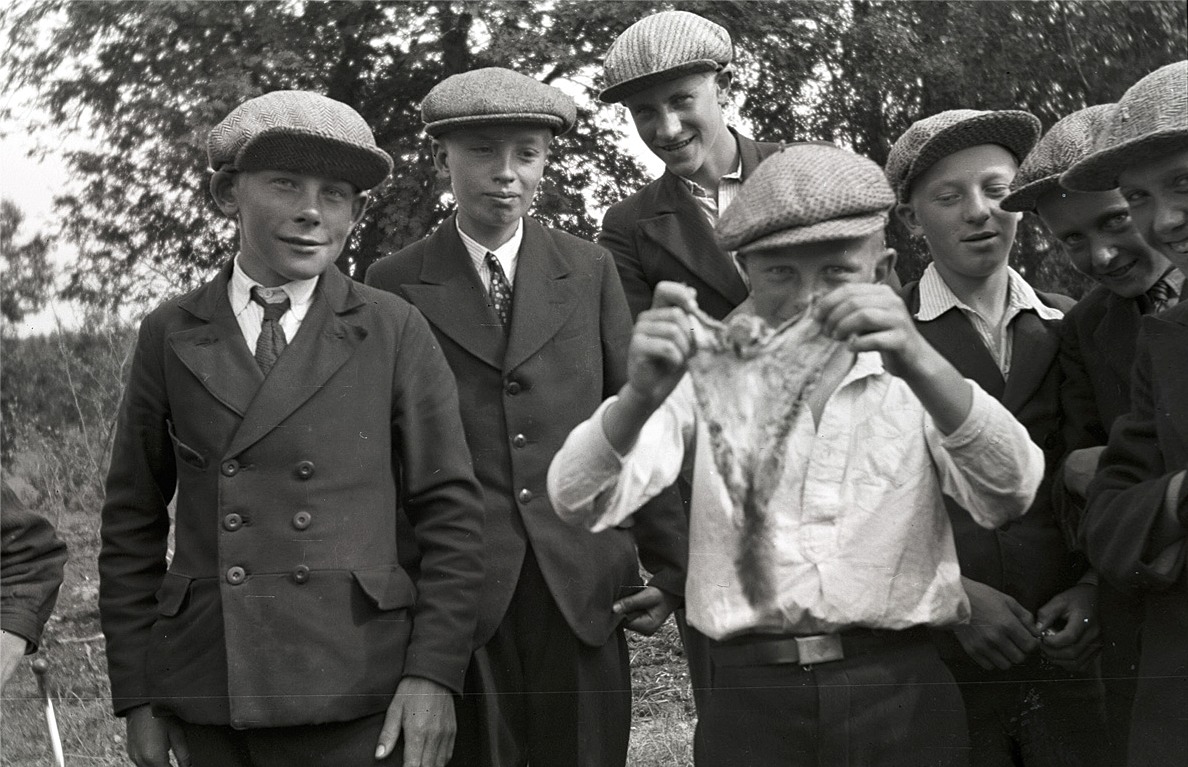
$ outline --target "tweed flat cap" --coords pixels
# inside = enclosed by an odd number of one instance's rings
[[[891,148],[886,165],[887,176],[900,202],[907,202],[916,179],[943,157],[973,146],[984,144],[999,144],[1011,151],[1020,162],[1025,157],[1038,139],[1041,129],[1040,121],[1028,112],[1011,110],[991,111],[965,110],[948,110],[917,121],[904,132]]]
[[[1107,125],[1099,132],[1091,154],[1067,170],[1061,178],[1061,183],[1070,189],[1086,191],[1103,191],[1117,187],[1118,173],[1127,166],[1156,159],[1188,148],[1188,61],[1179,61],[1156,70],[1135,83],[1120,99]]]
[[[882,170],[871,160],[843,149],[818,143],[788,146],[764,160],[744,183],[735,199],[719,219],[716,232],[717,241],[723,249],[744,252],[778,246],[859,237],[879,231],[885,226],[888,210],[896,200]]]
[[[503,68],[482,68],[451,76],[434,86],[422,101],[421,112],[426,132],[435,137],[458,127],[499,124],[520,124],[548,127],[558,136],[573,127],[576,119],[576,107],[572,98],[558,89],[511,70]]]
[[[1061,189],[1060,180],[1061,174],[1092,151],[1095,137],[1107,122],[1113,110],[1113,103],[1088,107],[1062,118],[1039,141],[1024,160],[1010,186],[1011,193],[1000,202],[1001,209],[1012,212],[1034,211],[1038,199],[1049,191]]]
[[[644,18],[626,29],[612,44],[604,59],[604,78],[607,86],[600,92],[600,100],[606,103],[616,103],[657,83],[700,72],[716,71],[733,61],[733,48],[730,36],[725,28],[698,15],[682,11],[665,11]]]
[[[235,109],[210,131],[207,144],[209,162],[212,170],[232,168],[242,171],[265,170],[284,170],[347,180],[363,191],[371,189],[388,177],[393,165],[391,157],[377,146],[371,130],[361,115],[349,106],[316,93],[304,91],[276,91],[248,100]]]

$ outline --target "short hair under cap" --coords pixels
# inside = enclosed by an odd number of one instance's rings
[[[1111,115],[1114,104],[1103,104],[1082,109],[1059,120],[1039,141],[1024,160],[1010,186],[1012,192],[999,203],[1002,209],[1012,212],[1033,211],[1039,198],[1051,191],[1061,189],[1060,176],[1066,170],[1091,152],[1095,137]]]
[[[426,132],[435,138],[451,130],[482,125],[517,124],[547,127],[556,135],[563,134],[573,127],[576,119],[576,105],[571,97],[554,87],[509,69],[492,67],[478,69],[450,76],[433,87],[421,102],[421,113]]]
[[[1091,154],[1067,170],[1061,177],[1061,183],[1070,189],[1085,191],[1102,191],[1117,188],[1119,172],[1128,166],[1153,160],[1188,148],[1188,61],[1180,61],[1157,69],[1134,84],[1117,103],[1108,122],[1098,134]]]
[[[948,110],[917,121],[904,132],[891,148],[887,161],[886,174],[900,202],[908,202],[915,181],[940,159],[967,148],[983,144],[999,144],[1012,152],[1018,161],[1022,161],[1038,139],[1041,129],[1039,119],[1025,111],[1009,110],[989,111],[967,110]]]
[[[600,92],[600,100],[606,103],[616,103],[655,84],[696,73],[720,70],[733,60],[733,46],[729,33],[724,27],[695,14],[683,11],[664,11],[644,18],[627,28],[612,44],[604,57],[604,79],[607,86]]]
[[[746,252],[780,246],[860,237],[883,230],[895,197],[881,168],[869,159],[837,147],[818,143],[790,145],[765,159],[743,184],[733,202],[721,216],[716,229],[717,242],[725,250]]]
[[[242,171],[279,170],[343,179],[363,190],[371,189],[386,179],[393,166],[391,157],[377,146],[371,130],[361,115],[348,105],[313,92],[289,90],[271,92],[246,101],[225,117],[208,135],[207,148],[210,168],[215,171],[230,169]]]

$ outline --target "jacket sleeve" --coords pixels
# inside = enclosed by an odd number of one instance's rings
[[[652,305],[653,287],[648,281],[635,243],[634,232],[636,218],[633,205],[638,200],[634,196],[609,208],[604,217],[597,242],[612,254],[632,320]]]
[[[1060,390],[1064,440],[1067,451],[1106,444],[1108,436],[1101,420],[1088,369],[1085,363],[1079,339],[1077,324],[1074,317],[1067,317],[1061,325],[1061,334],[1058,360],[1062,371],[1063,383]]]
[[[150,315],[141,326],[117,422],[101,520],[101,548],[99,556],[99,611],[105,639],[113,707],[117,715],[148,702],[147,655],[150,633],[157,614],[156,595],[166,572],[166,548],[170,522],[167,507],[175,492],[176,464],[168,432],[169,409],[164,379],[163,340],[154,330],[154,315]]]
[[[401,506],[411,523],[421,557],[413,628],[403,674],[427,678],[459,693],[470,655],[477,617],[477,601],[484,574],[482,560],[483,504],[480,486],[475,478],[461,420],[455,379],[425,319],[410,306],[398,343],[392,429],[401,469]]]
[[[17,499],[6,492],[3,505],[0,509],[0,623],[5,631],[19,636],[28,642],[27,654],[34,652],[39,644],[43,628],[56,602],[67,556],[66,546],[56,536],[52,524],[42,516],[24,507]]]

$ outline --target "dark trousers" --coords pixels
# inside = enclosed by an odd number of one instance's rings
[[[628,649],[621,627],[602,647],[588,647],[573,634],[553,599],[531,552],[526,557],[509,610],[492,639],[472,656],[458,708],[458,735],[451,765],[461,767],[620,767],[625,764],[630,730],[631,696]]]
[[[182,723],[192,760],[192,767],[353,767],[372,767],[376,765],[390,765],[396,767],[402,763],[403,741],[398,741],[393,754],[386,759],[377,761],[374,756],[385,714],[379,714],[343,723],[243,730],[236,730],[228,726],[213,726]]]
[[[681,607],[674,612],[674,618],[681,640],[688,668],[691,688],[696,712],[699,717],[704,708],[712,676],[712,669],[709,646],[711,640],[695,628],[687,623],[685,608]]]
[[[793,664],[732,666],[713,663],[712,682],[695,735],[695,760],[698,767],[787,767],[794,764],[827,767],[966,765],[968,746],[961,697],[951,675],[926,635],[915,641],[893,642],[854,656],[809,667]]]

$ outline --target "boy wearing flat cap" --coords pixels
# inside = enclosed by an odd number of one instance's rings
[[[802,144],[775,154],[757,169],[718,224],[719,245],[738,252],[751,292],[735,315],[753,314],[769,326],[784,326],[795,317],[807,344],[833,344],[801,396],[748,390],[766,412],[786,413],[786,441],[774,448],[783,466],[765,508],[758,536],[733,499],[735,470],[718,465],[722,413],[706,405],[696,379],[685,375],[710,348],[695,340],[694,326],[704,323],[693,289],[668,282],[658,287],[653,308],[639,317],[630,345],[627,384],[572,433],[549,469],[549,491],[559,515],[597,531],[622,523],[652,494],[672,481],[689,455],[694,458],[687,607],[690,623],[710,637],[714,678],[697,726],[695,749],[698,767],[802,764],[965,764],[968,739],[960,696],[926,629],[966,621],[969,613],[942,495],[953,495],[988,528],[1009,522],[1027,510],[1043,473],[1042,454],[1004,408],[945,361],[920,335],[898,294],[881,282],[894,263],[881,234],[894,197],[878,165],[842,149]],[[754,597],[755,578],[745,576],[754,547],[773,552],[757,572],[771,587],[765,598]]]
[[[623,384],[631,318],[610,256],[599,246],[545,227],[527,215],[554,138],[574,125],[575,104],[559,90],[507,69],[485,68],[449,77],[434,87],[421,104],[438,174],[449,180],[458,208],[431,236],[373,264],[366,282],[405,297],[426,316],[458,380],[466,435],[484,493],[486,513],[485,567],[486,573],[473,654],[459,711],[459,737],[455,765],[621,766],[625,763],[630,723],[630,679],[622,616],[611,609],[621,591],[639,585],[639,556],[654,577],[649,590],[666,592],[655,615],[628,616],[630,624],[655,630],[682,592],[687,527],[678,500],[654,507],[632,531],[621,527],[596,535],[566,525],[553,514],[544,486],[547,465],[569,431]]]
[[[1188,734],[1183,726],[1183,712],[1188,709],[1188,645],[1184,641],[1188,619],[1188,575],[1184,566],[1188,519],[1188,402],[1185,398],[1188,363],[1188,304],[1181,302],[1160,314],[1142,317],[1132,378],[1130,411],[1116,420],[1089,494],[1089,503],[1081,529],[1081,540],[1094,567],[1119,587],[1144,594],[1144,608],[1138,678],[1132,715],[1127,765],[1188,764]],[[1149,74],[1124,93],[1094,145],[1094,151],[1067,171],[1060,181],[1074,190],[1096,191],[1117,188],[1128,203],[1133,220],[1146,239],[1183,272],[1188,272],[1188,62],[1180,61]]]
[[[251,99],[232,111],[208,136],[212,197],[239,226],[239,253],[209,283],[157,307],[142,323],[117,426],[102,515],[99,600],[115,713],[127,717],[128,751],[135,765],[167,767],[171,758],[194,767],[399,764],[441,766],[449,756],[454,733],[453,694],[461,691],[482,575],[482,504],[465,445],[454,379],[421,315],[397,297],[354,283],[333,266],[365,206],[368,190],[386,179],[392,165],[360,115],[346,105],[307,91],[279,91]],[[423,558],[417,586],[399,564],[396,530],[398,505],[411,522]]]
[[[1095,136],[1105,127],[1114,104],[1089,107],[1059,120],[1026,157],[1000,206],[1010,212],[1034,211],[1073,266],[1099,284],[1064,317],[1059,356],[1063,381],[1060,391],[1065,457],[1055,480],[1057,510],[1074,531],[1084,510],[1085,494],[1114,421],[1130,410],[1130,379],[1141,317],[1176,305],[1185,276],[1144,239],[1128,213],[1126,200],[1117,189],[1088,192],[1075,192],[1060,186],[1060,175],[1091,152]],[[1101,670],[1113,765],[1124,765],[1137,668],[1142,599],[1103,582],[1098,585],[1097,609],[1101,635]]]
[[[897,212],[912,234],[925,238],[933,260],[918,283],[906,286],[903,294],[922,334],[941,354],[1007,408],[1045,451],[1047,470],[1035,502],[1022,519],[995,529],[982,528],[958,500],[946,498],[964,582],[972,608],[971,622],[937,638],[962,690],[970,725],[972,764],[1000,764],[1018,752],[1026,764],[1099,763],[1104,749],[1098,681],[1085,666],[1097,649],[1096,585],[1070,551],[1052,508],[1052,470],[1061,456],[1060,371],[1057,362],[1061,318],[1074,303],[1067,297],[1037,293],[1007,263],[1020,214],[1001,209],[1019,165],[1039,137],[1040,122],[1027,112],[951,110],[915,122],[892,146],[885,169],[898,198]]]

